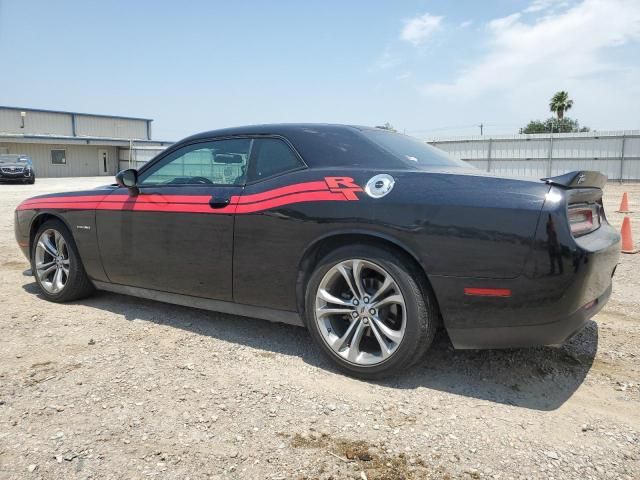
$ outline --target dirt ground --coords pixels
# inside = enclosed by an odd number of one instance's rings
[[[107,178],[39,179],[34,186],[0,185],[0,479],[44,478],[274,479],[570,478],[640,479],[640,255],[623,255],[615,278],[612,301],[565,347],[494,351],[453,351],[445,334],[440,334],[424,361],[415,369],[389,382],[363,382],[339,374],[320,356],[305,329],[105,293],[71,304],[57,305],[39,298],[33,278],[22,273],[29,267],[13,239],[13,210],[20,201],[35,194],[91,187],[111,181]],[[635,240],[640,243],[640,185],[611,184],[605,190],[606,209],[611,223],[619,228],[623,216],[615,213],[623,191],[629,191],[632,203]]]

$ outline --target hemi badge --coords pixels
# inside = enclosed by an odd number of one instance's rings
[[[464,294],[471,296],[479,296],[502,297],[511,297],[511,289],[487,288],[464,288]]]
[[[90,226],[84,225],[77,225],[76,228],[80,230],[90,230],[91,228]]]

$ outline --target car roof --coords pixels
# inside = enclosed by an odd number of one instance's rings
[[[308,131],[318,131],[331,132],[364,130],[373,127],[340,124],[318,123],[281,123],[277,124],[263,124],[233,127],[202,132],[191,136],[184,140],[195,140],[214,137],[244,135],[277,135],[286,136],[293,133]]]
[[[403,168],[403,163],[399,160],[373,143],[362,135],[363,131],[375,128],[354,125],[310,123],[285,123],[279,124],[250,125],[203,132],[187,138],[177,143],[173,148],[180,148],[184,143],[203,141],[214,138],[237,136],[269,135],[285,137],[301,156],[309,167],[363,167],[368,168],[380,166]]]

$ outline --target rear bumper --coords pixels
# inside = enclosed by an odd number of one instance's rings
[[[584,326],[587,321],[602,309],[610,297],[612,285],[612,277],[619,259],[620,237],[607,223],[595,232],[565,244],[560,253],[554,251],[552,256],[543,242],[534,250],[524,275],[518,278],[501,280],[453,277],[430,277],[439,303],[445,326],[455,348],[499,348],[524,347],[562,344]],[[509,289],[510,296],[500,297],[464,296],[464,288]]]
[[[539,325],[531,325],[500,327],[492,327],[453,329],[448,330],[451,339],[456,348],[462,349],[493,348],[513,348],[563,344],[581,330],[590,318],[597,314],[607,302],[611,293],[611,286],[598,298],[567,317],[560,318],[553,322]]]

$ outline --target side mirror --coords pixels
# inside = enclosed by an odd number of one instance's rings
[[[129,189],[133,189],[137,190],[138,178],[138,173],[136,169],[126,169],[118,173],[115,178],[116,182],[119,186],[124,187]]]

